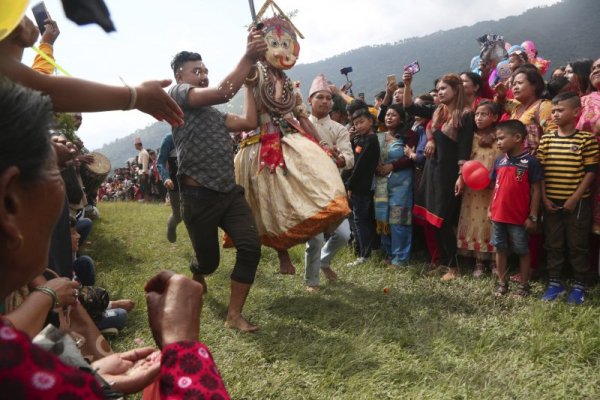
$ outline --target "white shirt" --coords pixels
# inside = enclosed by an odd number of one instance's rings
[[[148,174],[149,154],[147,150],[143,148],[139,151],[138,158],[138,162],[141,166],[141,167],[138,172],[139,175]]]
[[[351,170],[354,165],[354,156],[350,139],[349,131],[342,125],[332,120],[328,114],[325,118],[318,119],[311,114],[308,119],[312,122],[320,136],[330,147],[336,147],[345,161],[344,169]]]

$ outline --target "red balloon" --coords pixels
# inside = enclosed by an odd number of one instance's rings
[[[463,174],[463,178],[467,186],[471,189],[476,191],[484,189],[488,187],[490,183],[489,172],[485,167],[481,166],[481,167],[473,171],[467,176]]]
[[[481,168],[485,168],[485,167],[480,161],[474,160],[469,160],[464,163],[461,170],[464,179],[465,178],[470,175],[470,174],[476,170]]]

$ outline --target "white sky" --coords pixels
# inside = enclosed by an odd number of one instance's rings
[[[55,54],[58,64],[74,76],[106,83],[120,85],[119,76],[132,85],[148,79],[171,78],[170,61],[173,55],[182,50],[200,52],[209,70],[211,82],[216,83],[230,71],[245,50],[246,28],[250,21],[248,0],[105,0],[118,31],[108,35],[96,24],[80,27],[65,18],[60,0],[45,0],[46,5],[52,18],[58,22],[61,33],[55,44]],[[293,22],[306,37],[301,42],[300,63],[315,62],[349,50],[367,45],[387,43],[488,20],[494,20],[522,13],[529,8],[557,3],[559,0],[368,0],[275,0],[286,13],[295,9],[299,11]],[[122,112],[86,113],[79,133],[88,148],[94,149],[154,122],[153,118],[137,111]],[[33,51],[27,51],[23,62],[30,63],[34,56]],[[258,12],[264,0],[255,0],[255,7]]]

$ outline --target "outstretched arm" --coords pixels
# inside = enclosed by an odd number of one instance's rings
[[[235,132],[253,130],[258,126],[258,120],[255,101],[252,89],[247,86],[245,88],[245,94],[244,111],[241,116],[232,114],[228,114],[225,123],[229,131]]]
[[[119,110],[128,109],[130,105],[134,108],[151,115],[160,120],[165,120],[173,125],[179,125],[183,123],[183,112],[163,89],[170,84],[170,80],[154,81],[147,81],[136,87],[134,96],[134,90],[126,87],[106,85],[82,79],[46,75],[35,71],[20,62],[23,49],[34,44],[39,32],[28,18],[24,17],[21,23],[10,36],[0,42],[0,74],[27,87],[46,93],[51,96],[55,112],[89,112]]]
[[[254,30],[248,36],[246,52],[240,60],[234,70],[227,75],[216,87],[211,87],[205,88],[195,87],[188,92],[188,106],[196,108],[215,105],[226,103],[238,92],[245,80],[254,64],[263,56],[267,49],[266,42],[261,38],[256,38],[258,31]]]

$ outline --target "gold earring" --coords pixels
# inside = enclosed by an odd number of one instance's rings
[[[15,250],[21,247],[24,241],[24,238],[22,234],[18,234],[17,238],[18,240],[8,245],[7,248],[10,250]]]

